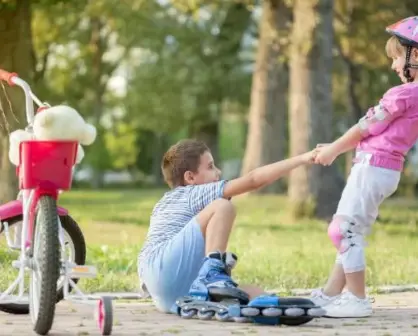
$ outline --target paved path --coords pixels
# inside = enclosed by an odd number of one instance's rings
[[[160,314],[148,303],[129,303],[115,302],[114,307],[115,321],[112,335],[195,335],[208,335],[212,336],[223,335],[267,335],[272,334],[305,336],[342,335],[365,335],[382,336],[399,335],[406,336],[418,335],[418,292],[411,293],[398,293],[375,296],[374,308],[375,312],[373,317],[366,319],[330,319],[326,318],[318,319],[299,327],[275,327],[259,326],[252,324],[224,323],[215,321],[183,320],[176,316]],[[81,305],[62,302],[57,305],[57,312],[51,336],[87,335],[99,335],[94,319],[94,306]],[[14,316],[0,312],[0,335],[33,335],[29,316]]]

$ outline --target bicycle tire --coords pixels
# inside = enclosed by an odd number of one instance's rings
[[[71,216],[67,215],[62,215],[60,219],[63,230],[67,232],[74,246],[75,253],[74,258],[74,262],[78,265],[85,265],[86,259],[86,244],[84,236],[78,224]],[[0,311],[11,314],[18,315],[25,315],[29,314],[29,304],[19,303],[20,304],[12,303],[7,304],[0,304]],[[23,220],[23,216],[19,216],[9,220],[9,227],[15,225]],[[64,290],[62,285],[61,287],[57,289],[57,303],[64,298]],[[78,278],[72,278],[73,282],[77,284],[79,280]],[[69,294],[72,290],[72,287],[69,285]]]
[[[36,209],[36,213],[34,231],[34,237],[32,243],[32,255],[34,260],[37,259],[37,265],[38,275],[43,275],[35,282],[39,284],[35,286],[34,275],[35,271],[30,272],[29,304],[30,306],[30,313],[33,324],[33,330],[40,335],[45,335],[51,330],[55,315],[55,309],[57,294],[57,283],[60,272],[60,249],[58,219],[56,200],[49,196],[45,195],[40,197]],[[34,295],[38,296],[38,303],[34,302]],[[38,251],[38,243],[37,239],[41,245]]]

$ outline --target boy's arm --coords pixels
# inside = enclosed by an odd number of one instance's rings
[[[223,192],[223,197],[228,198],[248,192],[255,190],[272,183],[289,173],[292,170],[302,165],[313,161],[313,151],[294,157],[257,168],[243,176],[227,182],[225,184]]]

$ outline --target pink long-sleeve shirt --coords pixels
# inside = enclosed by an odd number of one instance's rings
[[[357,154],[353,162],[358,162],[367,155],[369,164],[375,166],[395,170],[402,171],[406,155],[418,139],[418,83],[413,82],[397,86],[390,89],[384,94],[378,105],[370,108],[365,116],[359,120],[358,124],[361,130],[363,137],[356,149]]]

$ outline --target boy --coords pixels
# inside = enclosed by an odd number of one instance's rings
[[[226,252],[227,244],[235,217],[234,205],[229,201],[231,197],[252,191],[271,184],[295,168],[304,164],[313,163],[316,150],[258,168],[243,176],[230,181],[220,180],[221,171],[216,167],[209,149],[202,141],[187,139],[174,144],[165,154],[162,161],[162,169],[165,180],[171,189],[158,201],[152,212],[149,232],[138,259],[139,275],[157,307],[161,311],[174,313],[176,309],[175,301],[180,297],[187,295],[190,289],[202,287],[200,286],[223,288],[230,287],[237,288],[238,284],[231,279],[230,270],[236,261],[236,257]],[[251,299],[264,293],[261,289],[251,286],[240,286],[241,290],[245,291]]]

